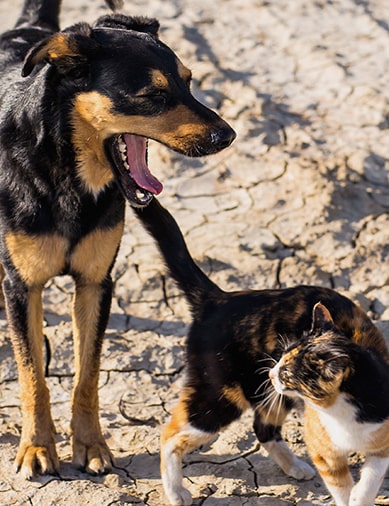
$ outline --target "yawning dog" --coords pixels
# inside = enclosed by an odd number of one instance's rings
[[[137,18],[116,14],[101,17],[91,26],[83,22],[59,32],[59,0],[27,0],[14,29],[3,34],[0,39],[0,238],[1,261],[4,268],[3,288],[12,342],[18,366],[23,424],[16,465],[26,478],[42,473],[58,472],[58,459],[55,447],[55,430],[50,412],[49,393],[45,383],[42,353],[42,290],[47,281],[55,275],[70,274],[75,282],[73,319],[76,373],[74,383],[71,424],[74,464],[92,473],[106,472],[112,467],[112,456],[103,438],[99,424],[97,388],[102,341],[109,314],[112,291],[111,273],[123,231],[125,200],[137,207],[146,206],[163,186],[147,167],[147,138],[156,140],[176,151],[189,156],[206,155],[220,151],[233,141],[235,133],[219,116],[198,102],[190,92],[191,73],[158,37],[158,22],[153,19]]]

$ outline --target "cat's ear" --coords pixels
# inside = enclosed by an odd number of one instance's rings
[[[312,326],[310,332],[312,334],[329,330],[334,329],[335,325],[329,310],[320,302],[319,302],[314,305],[312,316]]]

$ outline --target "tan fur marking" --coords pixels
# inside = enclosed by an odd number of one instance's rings
[[[34,236],[21,233],[10,233],[6,235],[5,242],[12,261],[22,279],[29,285],[43,285],[52,277],[61,273],[65,265],[65,259],[69,241],[57,234],[44,235]]]
[[[332,445],[331,440],[322,424],[316,411],[307,405],[305,405],[305,439],[309,453],[313,462],[321,475],[327,484],[336,487],[346,487],[351,485],[351,478],[348,466],[347,458],[344,454],[340,454]]]
[[[71,257],[71,269],[81,274],[83,279],[93,283],[98,283],[103,280],[112,262],[122,236],[123,230],[123,221],[113,228],[104,230],[98,229],[83,238],[73,251]]]
[[[156,69],[152,69],[150,73],[151,81],[153,85],[155,88],[163,90],[164,89],[168,89],[169,85],[168,80],[164,74],[160,71]]]
[[[46,47],[47,49],[47,53],[50,58],[55,59],[60,58],[65,56],[74,57],[80,55],[77,53],[70,47],[69,42],[69,37],[64,34],[58,34],[50,39]]]
[[[83,466],[87,460],[89,472],[100,472],[111,469],[113,459],[110,451],[102,435],[98,415],[98,385],[100,361],[100,355],[97,351],[96,335],[98,320],[100,313],[101,287],[97,284],[89,284],[81,286],[77,285],[74,299],[73,312],[73,330],[76,370],[72,400],[72,418],[71,422],[73,454],[73,461],[76,466]]]
[[[192,76],[192,72],[185,66],[183,64],[178,58],[177,60],[177,69],[180,76],[185,82],[189,82]]]
[[[28,291],[27,308],[27,324],[28,334],[27,334],[29,354],[28,358],[24,354],[25,348],[23,338],[17,334],[11,323],[11,336],[13,340],[16,358],[20,373],[19,382],[21,386],[22,408],[28,405],[32,410],[36,400],[36,396],[40,397],[39,390],[44,388],[44,377],[42,352],[43,340],[43,322],[42,293],[40,288],[30,288]],[[26,365],[27,361],[30,356],[33,364]]]
[[[113,458],[102,436],[98,414],[98,384],[100,361],[99,345],[97,331],[101,308],[102,288],[100,284],[106,276],[120,242],[123,230],[123,222],[113,228],[104,230],[98,229],[83,238],[73,251],[70,260],[71,271],[81,274],[81,278],[77,280],[73,306],[73,330],[76,370],[72,402],[72,416],[71,425],[73,436],[73,461],[76,466],[83,466],[85,462],[85,452],[88,452],[88,469],[92,472],[101,472],[111,469]]]
[[[224,387],[222,394],[226,397],[228,401],[235,405],[242,411],[244,411],[250,407],[249,403],[245,397],[242,389],[239,385],[234,387]]]
[[[110,112],[112,105],[108,98],[96,92],[90,92],[90,93],[79,95],[76,100],[73,112],[73,134],[72,139],[77,155],[78,168],[80,177],[89,191],[98,192],[113,180],[113,174],[110,168],[103,149],[103,140],[114,132],[105,135],[101,133],[112,118]]]
[[[55,60],[62,57],[74,57],[80,55],[77,53],[70,47],[69,42],[69,36],[65,34],[56,34],[55,36],[51,37],[45,45],[38,51],[34,54],[31,60],[32,64],[35,65],[41,61],[48,57],[52,60]]]
[[[77,286],[74,298],[73,309],[73,328],[74,350],[76,373],[74,382],[75,386],[73,394],[73,403],[77,404],[74,415],[77,417],[79,408],[82,407],[88,412],[93,412],[97,415],[98,396],[97,395],[97,387],[99,372],[100,358],[96,351],[96,333],[98,320],[100,312],[100,306],[101,288],[96,284],[89,284],[85,286]],[[87,432],[94,427],[86,427]]]
[[[186,400],[190,393],[185,391],[181,393],[178,403],[173,410],[171,418],[168,423],[164,426],[161,435],[160,440],[161,448],[171,439],[175,437],[183,428],[188,422],[188,417],[186,404]],[[164,462],[163,452],[161,452],[161,461],[160,465],[162,474],[165,470],[166,466],[165,460]]]
[[[161,463],[160,461],[161,474],[165,473],[166,468],[168,464],[165,460],[165,453],[163,450],[164,446],[173,443],[175,444],[171,451],[181,459],[188,452],[212,440],[215,434],[207,434],[200,431],[196,432],[195,430],[191,431],[191,429],[185,430],[189,425],[187,410],[186,401],[192,390],[193,389],[187,388],[182,393],[179,401],[172,413],[172,417],[168,423],[163,429],[161,436]]]
[[[28,289],[27,316],[27,324],[28,332],[27,336],[29,353],[26,357],[26,348],[23,344],[25,339],[18,335],[11,323],[11,337],[18,369],[22,417],[23,419],[21,440],[16,459],[16,464],[19,468],[23,465],[27,477],[35,473],[35,460],[39,461],[41,466],[45,466],[50,473],[59,469],[58,458],[55,450],[54,427],[50,412],[49,392],[46,385],[44,376],[42,350],[43,344],[43,316],[41,287],[36,287]],[[41,447],[47,447],[47,452],[43,451]]]
[[[209,125],[205,124],[193,111],[182,105],[157,116],[130,116],[115,114],[109,98],[94,91],[80,94],[76,97],[72,114],[73,133],[72,138],[77,154],[77,159],[80,178],[91,192],[98,192],[113,179],[103,148],[103,141],[115,134],[127,133],[139,135],[159,141],[171,148],[186,151],[209,132]]]
[[[181,394],[178,403],[173,410],[171,418],[167,425],[164,428],[161,435],[161,442],[164,443],[169,439],[170,439],[180,432],[181,430],[188,422],[187,404],[186,401],[193,391],[192,389],[186,388]]]

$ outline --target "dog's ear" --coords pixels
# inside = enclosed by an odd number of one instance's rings
[[[89,25],[84,24],[75,26],[76,31],[72,32],[61,32],[43,40],[32,48],[26,55],[22,71],[22,76],[25,77],[29,75],[37,64],[45,61],[56,66],[59,72],[64,74],[81,66],[87,62],[87,54],[91,51],[96,43],[90,36],[91,32]]]
[[[94,26],[101,28],[113,28],[118,29],[131,30],[141,32],[148,33],[156,37],[158,36],[159,27],[160,27],[158,20],[151,18],[132,16],[128,16],[121,14],[115,14],[111,15],[106,15],[99,18],[96,22]]]

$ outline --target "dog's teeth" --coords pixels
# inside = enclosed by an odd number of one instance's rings
[[[125,142],[121,139],[119,139],[118,142],[118,148],[120,153],[126,153],[127,150]]]
[[[145,195],[141,190],[137,189],[136,192],[136,197],[139,199],[143,199]]]

